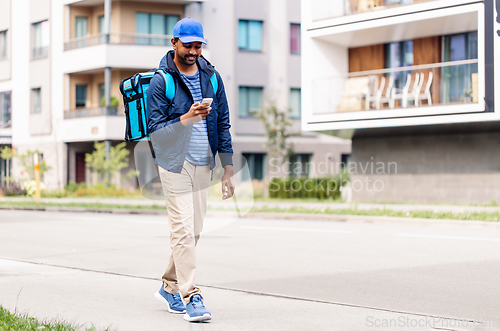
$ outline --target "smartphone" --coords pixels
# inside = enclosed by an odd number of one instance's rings
[[[205,106],[205,108],[208,108],[211,104],[213,100],[212,98],[203,98],[203,101],[202,99],[201,104]]]

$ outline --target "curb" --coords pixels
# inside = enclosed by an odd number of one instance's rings
[[[444,226],[456,226],[472,228],[481,228],[500,229],[500,222],[474,221],[461,220],[439,219],[408,218],[396,217],[372,216],[348,215],[298,213],[281,213],[259,212],[249,212],[241,218],[249,219],[297,220],[328,221],[334,222],[397,225]],[[110,208],[96,209],[81,207],[35,207],[13,206],[0,206],[0,210],[48,211],[51,212],[82,212],[97,213],[122,214],[168,215],[166,208],[157,210],[147,209],[132,209]],[[208,211],[206,216],[211,217],[237,217],[234,212],[216,211]]]

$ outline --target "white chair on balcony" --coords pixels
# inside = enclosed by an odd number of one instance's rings
[[[401,107],[405,109],[408,105],[408,95],[412,79],[412,75],[408,73],[407,77],[406,82],[402,90],[397,88],[392,89],[392,96],[391,94],[393,105],[394,105],[396,100],[401,100]]]
[[[419,88],[419,92],[415,99],[415,106],[417,106],[418,107],[421,100],[427,100],[428,106],[432,106],[432,98],[430,90],[432,84],[433,78],[433,74],[434,73],[430,72],[429,73],[425,87],[424,91],[422,93],[420,89]],[[421,87],[423,84],[424,79],[424,75],[422,72],[421,83]]]
[[[376,108],[378,95],[381,93],[385,85],[385,77],[382,77],[380,83],[379,82],[379,77],[376,75],[370,75],[369,78],[369,87],[366,94],[365,99],[365,108],[366,110],[370,110],[372,106],[372,102],[374,105]]]
[[[394,107],[394,100],[392,97],[392,93],[394,81],[394,79],[391,75],[388,79],[388,80],[384,77],[382,77],[381,87],[378,92],[377,94],[376,101],[376,110],[380,110],[383,104],[387,103],[392,110]],[[388,81],[386,86],[385,87],[385,83],[386,79]]]
[[[424,80],[424,73],[416,73],[415,75],[415,79],[408,93],[407,100],[408,105],[410,101],[414,101],[414,106],[418,106],[417,104],[417,100],[422,88]]]

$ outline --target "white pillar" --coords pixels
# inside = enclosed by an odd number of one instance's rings
[[[67,42],[69,41],[71,37],[70,33],[71,29],[71,25],[70,6],[68,5],[66,5],[64,10],[65,10],[65,33],[64,41]]]
[[[71,109],[71,87],[70,74],[65,74],[64,85],[65,85],[64,96],[64,105],[65,109],[62,111],[67,111]]]

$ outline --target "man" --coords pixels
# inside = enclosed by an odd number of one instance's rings
[[[202,230],[210,187],[211,171],[215,166],[215,156],[218,152],[224,171],[222,179],[223,199],[230,198],[233,194],[234,186],[233,182],[232,149],[228,107],[223,83],[220,75],[202,55],[202,44],[206,44],[203,33],[202,24],[189,17],[181,20],[175,25],[172,39],[173,51],[169,51],[160,62],[160,68],[169,73],[173,79],[171,83],[159,74],[154,75],[147,93],[148,127],[155,154],[167,206],[170,231],[170,242],[172,253],[166,270],[162,278],[163,284],[154,297],[167,304],[170,313],[185,313],[184,318],[189,321],[210,321],[212,316],[204,305],[200,290],[194,283],[196,264],[195,248]],[[168,91],[167,84],[175,84],[175,95],[171,101],[167,98]],[[206,104],[201,104],[202,98],[213,98],[211,107]]]

